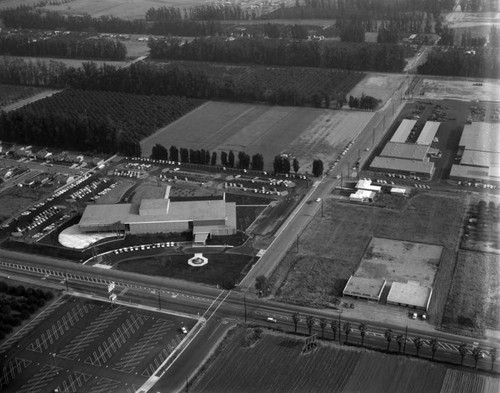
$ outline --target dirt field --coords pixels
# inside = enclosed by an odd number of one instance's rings
[[[371,112],[345,111],[336,111],[321,109],[256,105],[216,102],[209,102],[140,142],[143,155],[148,156],[156,142],[166,146],[175,145],[179,147],[193,148],[214,151],[243,151],[251,155],[257,153],[263,154],[266,169],[272,169],[272,162],[275,155],[283,152],[287,152],[298,158],[301,167],[300,172],[311,172],[313,158],[320,158],[326,163],[333,160],[351,139],[358,135],[373,116]]]
[[[459,234],[465,207],[463,200],[459,197],[426,193],[422,193],[408,199],[406,206],[401,210],[396,210],[349,204],[331,199],[326,199],[324,203],[324,218],[318,213],[299,237],[299,253],[294,243],[271,278],[276,292],[276,298],[292,303],[322,306],[337,302],[349,277],[355,273],[365,252],[373,237],[399,240],[405,242],[429,243],[444,247],[435,282],[435,287],[429,313],[434,323],[439,323],[447,297],[455,261],[455,251],[459,241]]]
[[[419,95],[418,98],[439,99],[451,99],[463,101],[500,101],[500,81],[488,79],[446,79],[424,78],[419,89],[424,91],[424,95]],[[483,86],[474,86],[473,84],[479,81]]]
[[[465,372],[453,369],[448,369],[441,389],[440,393],[495,393],[500,391],[500,380],[486,376],[468,372]]]
[[[288,335],[271,333],[264,330],[262,338],[251,348],[243,347],[242,342],[247,330],[239,329],[225,343],[226,347],[198,379],[190,391],[208,393],[215,392],[219,393],[232,392],[317,392],[348,393],[352,392],[397,393],[401,392],[416,393],[439,393],[446,373],[446,367],[426,361],[382,354],[363,350],[321,343],[315,351],[306,355],[302,354],[303,341]],[[461,372],[450,377],[461,378]]]
[[[433,286],[435,276],[439,263],[442,251],[442,246],[431,245],[411,242],[406,242],[395,240],[377,238],[373,237],[356,272],[356,276],[369,278],[386,279],[390,285],[393,281],[404,282],[407,280],[413,280],[418,281],[427,286]]]
[[[118,66],[122,66],[126,64],[126,62],[114,61],[93,60],[79,59],[54,58],[40,57],[20,57],[4,56],[10,59],[19,58],[27,62],[31,61],[35,64],[38,62],[49,63],[53,61],[63,63],[67,66],[76,68],[81,67],[83,63],[87,63],[91,61],[99,66],[103,64]]]
[[[356,97],[361,97],[362,94],[371,96],[382,101],[380,105],[382,107],[385,103],[400,86],[407,77],[407,76],[399,74],[378,74],[370,73],[347,94]]]
[[[461,328],[472,333],[484,333],[485,328],[499,329],[500,323],[500,268],[497,255],[493,254],[459,250],[457,264],[449,297],[443,318],[443,324],[453,328]]]
[[[21,100],[23,100],[41,93],[44,93],[48,90],[44,88],[31,87],[27,86],[10,85],[0,84],[0,110],[5,110],[6,107]]]

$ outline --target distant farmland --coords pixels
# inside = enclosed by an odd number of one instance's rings
[[[208,102],[180,119],[141,141],[141,149],[144,156],[150,155],[154,145],[160,143],[166,147],[173,146],[214,151],[243,151],[251,155],[257,153],[263,154],[266,169],[272,168],[273,156],[286,152],[298,158],[302,172],[311,170],[313,157],[321,159],[326,163],[333,160],[342,150],[348,142],[359,134],[374,115],[370,112],[344,111],[333,111],[329,109],[321,109],[297,107],[287,107],[215,102]]]
[[[251,349],[242,345],[247,329],[239,329],[227,342],[227,346],[213,361],[195,383],[190,391],[207,393],[288,392],[321,392],[344,393],[358,392],[383,393],[437,393],[460,392],[477,393],[482,392],[497,393],[500,380],[448,368],[443,365],[417,359],[385,354],[359,349],[320,344],[318,349],[306,355],[302,354],[303,340],[293,336],[264,332],[262,337]],[[465,390],[460,387],[462,382],[468,384]]]

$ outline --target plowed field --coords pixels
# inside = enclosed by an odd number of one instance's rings
[[[148,156],[156,142],[166,146],[174,145],[181,147],[214,151],[244,151],[250,155],[258,153],[263,154],[265,169],[272,169],[273,156],[286,152],[298,158],[301,167],[300,172],[311,171],[313,158],[323,159],[325,165],[336,157],[350,141],[359,134],[374,115],[370,112],[346,111],[334,111],[327,109],[271,106],[215,102],[208,102],[172,124],[160,130],[151,136],[141,141],[141,148],[144,156]]]

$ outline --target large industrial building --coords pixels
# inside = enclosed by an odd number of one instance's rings
[[[134,234],[163,233],[192,231],[195,238],[195,242],[202,243],[211,235],[230,235],[236,233],[236,203],[225,201],[225,194],[219,199],[180,201],[170,201],[169,196],[169,186],[163,199],[142,199],[139,204],[90,205],[86,207],[79,224],[80,231],[85,233],[102,232],[122,232]]]
[[[460,181],[466,181],[495,184],[500,184],[500,124],[496,123],[473,122],[465,125],[460,142],[457,156],[459,157],[460,163],[452,166],[449,177],[450,179]]]
[[[425,178],[431,178],[435,170],[434,163],[430,161],[429,157],[432,153],[431,145],[441,123],[430,121],[426,122],[415,143],[409,143],[407,142],[412,131],[415,129],[416,121],[412,120],[404,119],[389,142],[385,146],[380,155],[374,158],[370,166],[371,170],[382,172],[397,173],[409,175],[421,176]]]

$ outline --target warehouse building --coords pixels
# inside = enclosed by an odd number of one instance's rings
[[[389,304],[406,307],[414,309],[427,311],[432,295],[432,288],[425,286],[419,284],[421,283],[414,281],[408,281],[407,283],[393,282],[388,293],[387,302]]]
[[[435,170],[433,161],[431,162],[429,156],[437,156],[438,150],[430,147],[435,140],[435,136],[440,126],[439,122],[428,121],[424,126],[416,142],[414,143],[406,143],[417,121],[404,119],[389,142],[384,147],[380,155],[374,158],[370,166],[370,170],[389,173],[397,173],[409,176],[416,176],[431,179]]]
[[[395,158],[376,156],[373,160],[370,166],[370,169],[375,171],[391,173],[400,173],[406,175],[412,175],[431,179],[435,170],[434,163],[427,160],[425,161]]]
[[[379,301],[386,284],[386,280],[360,277],[356,277],[351,275],[343,291],[343,296],[348,296],[356,298],[360,298]]]
[[[390,142],[399,143],[405,143],[407,140],[412,130],[416,124],[416,120],[413,120],[403,119],[401,123],[391,139]]]
[[[459,145],[458,155],[461,163],[453,165],[448,178],[454,180],[496,184],[500,184],[500,124],[496,123],[473,122],[470,124],[465,125]]]
[[[104,232],[122,232],[134,234],[164,233],[192,231],[196,243],[203,243],[209,237],[213,235],[231,235],[236,233],[236,204],[225,200],[225,194],[221,199],[211,200],[171,201],[167,196],[162,199],[144,199],[138,204],[91,205],[87,206],[79,223],[79,228],[83,233]]]

